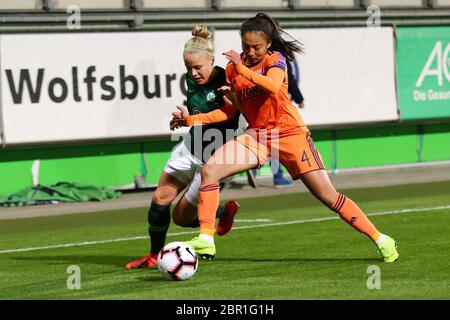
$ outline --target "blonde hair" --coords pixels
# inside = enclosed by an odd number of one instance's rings
[[[184,48],[184,52],[192,52],[203,51],[212,56],[214,55],[214,48],[212,40],[212,34],[209,30],[207,26],[203,25],[198,25],[193,28],[192,33],[193,37],[188,40],[185,44]]]

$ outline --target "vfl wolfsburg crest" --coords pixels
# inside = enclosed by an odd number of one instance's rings
[[[212,91],[208,93],[206,97],[207,101],[209,102],[213,100],[216,96],[214,92],[215,91]]]

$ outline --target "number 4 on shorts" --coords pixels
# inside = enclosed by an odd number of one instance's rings
[[[302,160],[302,162],[307,161],[310,168],[311,166],[310,161],[308,155],[307,157],[306,151],[303,151],[302,156],[301,162]]]

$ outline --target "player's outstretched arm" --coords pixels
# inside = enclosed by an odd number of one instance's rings
[[[195,126],[216,123],[228,120],[233,118],[236,114],[237,110],[233,104],[225,103],[223,107],[212,111],[207,113],[192,115],[188,115],[187,111],[182,111],[182,107],[176,106],[180,111],[172,113],[173,116],[170,122],[170,129],[172,130],[176,129],[180,127],[189,126]]]

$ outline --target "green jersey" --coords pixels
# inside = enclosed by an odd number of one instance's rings
[[[239,119],[239,112],[234,118],[223,122],[199,126],[194,126],[190,129],[189,134],[185,139],[187,147],[196,158],[204,162],[219,148],[227,141],[234,137],[235,131],[238,127]],[[217,91],[217,89],[227,84],[224,69],[216,66],[215,69],[215,76],[207,84],[201,85],[197,84],[189,75],[186,77],[188,91],[187,94],[187,108],[190,115],[209,112],[222,107],[224,105],[223,94]]]

